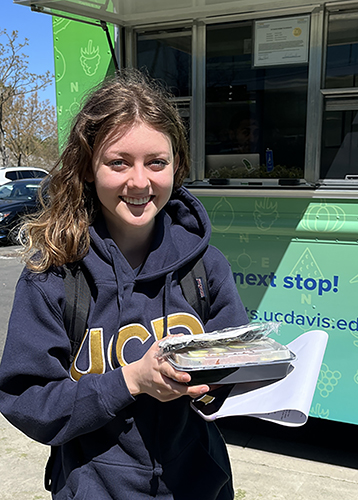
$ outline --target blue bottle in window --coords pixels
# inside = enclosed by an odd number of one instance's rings
[[[274,166],[273,156],[273,152],[271,149],[267,148],[266,151],[266,166],[267,172],[271,172],[273,170]]]

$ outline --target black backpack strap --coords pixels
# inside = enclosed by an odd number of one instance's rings
[[[183,295],[187,301],[199,315],[203,322],[205,324],[209,318],[210,312],[210,298],[206,273],[202,257],[200,257],[194,264],[190,263],[180,272],[180,283]]]
[[[58,447],[51,446],[51,453],[48,459],[47,463],[45,467],[44,483],[44,487],[47,491],[51,492],[52,483],[52,479],[51,478],[54,464],[56,456],[58,452]]]
[[[91,296],[90,288],[80,264],[78,263],[75,265],[68,265],[64,266],[65,275],[64,282],[66,297],[66,303],[64,317],[64,321],[67,333],[71,343],[71,348],[70,363],[72,363],[82,341],[86,330],[88,316]]]
[[[64,320],[66,331],[71,343],[70,363],[72,363],[83,339],[87,325],[87,321],[89,310],[91,295],[89,284],[81,267],[80,263],[64,265],[64,282],[66,298],[66,302],[64,316]],[[51,491],[52,482],[51,479],[55,459],[58,452],[58,447],[52,446],[50,455],[45,469],[44,486],[47,491]]]

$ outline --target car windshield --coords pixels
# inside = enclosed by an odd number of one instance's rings
[[[16,183],[7,183],[0,186],[0,199],[13,200],[33,200],[35,199],[40,186],[40,184],[29,181],[30,182]]]

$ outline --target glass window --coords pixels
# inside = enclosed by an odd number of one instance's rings
[[[145,68],[152,77],[161,79],[166,82],[175,97],[187,97],[191,95],[191,54],[192,38],[190,30],[185,29],[181,30],[162,30],[158,32],[137,33],[137,67],[141,69]]]
[[[358,177],[358,100],[352,103],[352,99],[326,99],[323,121],[321,169],[321,178],[326,179],[346,179]]]
[[[27,172],[22,171],[18,171],[18,179],[30,178],[34,176],[33,175],[32,171],[25,171]]]
[[[18,171],[18,179],[24,179],[31,178],[35,177],[35,171],[31,170],[28,170],[24,171]]]
[[[48,175],[47,172],[45,172],[38,170],[34,170],[33,173],[33,177],[38,178],[43,178],[47,176]]]
[[[10,180],[16,180],[18,179],[17,174],[17,172],[15,171],[10,171],[5,174],[5,177],[9,179]]]
[[[191,87],[192,73],[192,35],[190,30],[183,28],[184,29],[154,31],[141,33],[137,33],[137,67],[142,70],[146,70],[153,77],[165,82],[173,96],[178,110],[186,128],[188,142],[190,147],[191,111],[191,97],[192,91]]]
[[[327,41],[324,107],[322,133],[321,163],[320,174],[321,179],[327,179],[336,180],[357,178],[358,174],[358,33],[358,13],[343,13],[329,16]]]
[[[329,18],[327,47],[326,60],[326,67],[325,88],[341,88],[358,87],[358,13],[350,13],[352,14],[332,15]]]
[[[246,21],[231,24],[208,26],[207,31],[206,66],[206,177],[213,178],[304,178],[306,113],[307,99],[308,65],[281,64],[276,66],[253,68],[253,21]]]

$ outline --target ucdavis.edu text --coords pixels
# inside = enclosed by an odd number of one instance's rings
[[[287,324],[301,326],[305,328],[316,329],[316,328],[329,329],[349,330],[356,333],[358,330],[358,317],[351,320],[347,320],[342,318],[336,319],[330,318],[323,316],[319,313],[317,313],[313,316],[295,313],[293,310],[288,312],[274,311],[262,311],[246,308],[247,313],[250,321],[256,321],[271,322],[269,321],[280,322]]]

